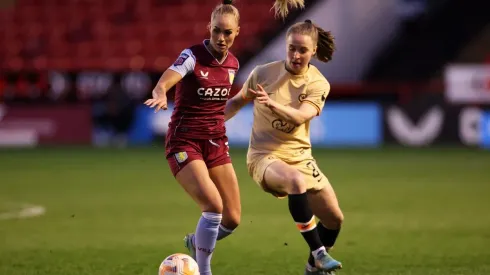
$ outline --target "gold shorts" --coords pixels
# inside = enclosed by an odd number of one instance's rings
[[[267,167],[273,163],[273,162],[281,160],[299,171],[303,175],[307,185],[307,190],[320,190],[330,184],[328,179],[318,167],[314,158],[308,158],[301,161],[293,162],[289,162],[283,159],[281,159],[271,154],[257,154],[249,157],[247,161],[247,166],[249,174],[258,185],[265,191],[277,197],[284,197],[288,194],[282,194],[269,189],[267,187],[264,183],[264,177]]]

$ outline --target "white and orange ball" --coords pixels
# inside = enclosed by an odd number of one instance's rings
[[[200,275],[199,270],[197,262],[191,257],[185,254],[177,253],[171,255],[164,259],[159,268],[159,275]]]

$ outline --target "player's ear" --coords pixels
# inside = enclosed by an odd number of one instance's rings
[[[313,56],[315,56],[317,52],[317,48],[319,47],[315,46],[314,45],[313,52]]]
[[[211,22],[208,22],[207,26],[207,30],[210,31],[211,31]]]
[[[236,32],[236,36],[238,36],[240,31],[240,26],[238,26]]]

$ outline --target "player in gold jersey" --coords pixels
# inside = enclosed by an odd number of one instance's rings
[[[318,167],[312,155],[310,136],[310,120],[320,115],[330,90],[329,82],[314,65],[310,64],[311,58],[315,57],[324,62],[331,60],[335,47],[332,35],[314,24],[309,20],[290,26],[287,35],[287,61],[278,61],[255,67],[249,76],[241,91],[227,103],[224,119],[228,120],[250,101],[254,99],[254,120],[247,158],[247,164],[250,175],[263,189],[277,197],[288,197],[289,211],[310,248],[309,258],[305,274],[334,274],[334,270],[341,268],[341,263],[331,257],[327,252],[334,244],[339,233],[343,218],[335,193],[327,178]],[[315,216],[322,222],[317,226]]]

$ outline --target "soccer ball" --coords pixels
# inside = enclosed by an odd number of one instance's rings
[[[164,259],[159,268],[159,275],[200,275],[199,270],[197,262],[191,257],[185,254],[177,253],[171,255]]]

